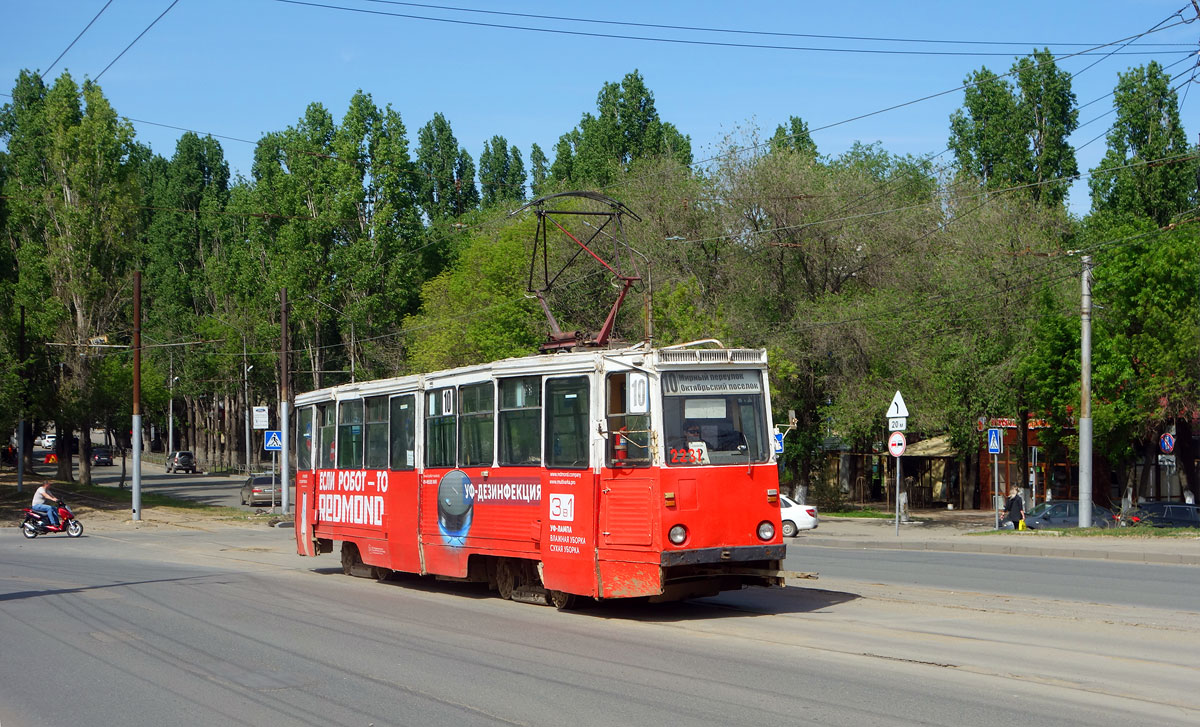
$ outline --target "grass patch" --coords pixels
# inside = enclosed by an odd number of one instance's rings
[[[73,506],[85,506],[96,510],[109,511],[132,510],[132,490],[128,487],[122,488],[74,483],[52,482],[51,491],[62,496]],[[216,506],[144,491],[140,494],[143,511],[149,508],[167,508],[187,511],[191,513],[221,519],[256,520],[255,514],[232,507]],[[29,506],[36,488],[48,478],[44,476],[26,477],[21,493],[16,490],[16,473],[0,472],[0,510],[6,515],[19,514],[22,508]]]

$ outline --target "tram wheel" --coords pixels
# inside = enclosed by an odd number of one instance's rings
[[[558,590],[551,590],[549,594],[551,602],[559,612],[573,609],[577,603],[577,596],[573,594],[569,594]]]
[[[498,563],[496,569],[496,581],[497,589],[501,598],[507,600],[511,599],[516,583],[516,574],[515,569],[511,560],[506,558],[501,558]]]
[[[353,543],[349,542],[343,542],[341,550],[341,562],[344,575],[353,575],[353,570],[355,566],[362,563],[357,546]]]
[[[393,571],[388,568],[380,566],[375,566],[373,569],[373,577],[378,582],[386,582],[391,578]]]

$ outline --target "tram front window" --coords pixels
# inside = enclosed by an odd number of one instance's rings
[[[667,372],[663,374],[663,408],[665,444],[664,456],[667,466],[693,466],[766,462],[768,458],[765,409],[761,373],[754,370],[690,371]]]

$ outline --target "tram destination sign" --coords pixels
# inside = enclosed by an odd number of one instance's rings
[[[709,371],[672,371],[663,374],[663,391],[666,396],[720,395],[739,394],[757,394],[762,392],[762,383],[760,374],[757,370]]]

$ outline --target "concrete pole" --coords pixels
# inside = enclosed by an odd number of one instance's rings
[[[1092,469],[1093,424],[1091,410],[1091,256],[1083,255],[1081,323],[1081,403],[1079,423],[1079,478],[1078,489],[1079,506],[1078,527],[1090,527],[1092,523]]]
[[[20,308],[19,348],[19,367],[21,383],[21,404],[18,425],[17,456],[17,492],[21,493],[23,489],[25,449],[25,422],[24,417],[28,383],[25,379],[25,308],[22,304]]]
[[[168,427],[168,434],[166,451],[168,458],[174,449],[173,426],[173,390],[175,379],[173,372],[173,352],[171,352],[169,363],[169,404]]]
[[[243,366],[244,384],[245,428],[245,464],[247,477],[251,475],[251,431],[250,427],[251,405],[249,397],[248,382],[248,374],[252,366],[247,366],[247,352],[245,335],[243,338]]]
[[[142,425],[140,408],[141,344],[141,271],[134,271],[133,340],[133,383],[132,428],[133,461],[132,484],[132,520],[141,521],[141,469],[142,447]]]
[[[288,382],[290,370],[289,365],[287,306],[287,299],[286,288],[282,288],[281,293],[281,325],[280,410],[281,428],[280,477],[281,499],[281,511],[286,514],[289,510],[289,418],[288,414],[289,398],[289,387]]]

